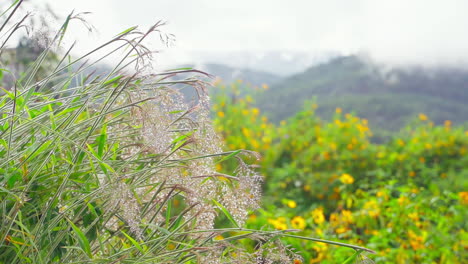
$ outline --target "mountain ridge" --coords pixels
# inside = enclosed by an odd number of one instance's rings
[[[441,123],[445,120],[451,120],[459,124],[468,121],[468,70],[444,67],[430,68],[414,67],[410,68],[394,67],[388,68],[356,55],[333,58],[328,62],[310,67],[301,73],[290,76],[271,86],[268,91],[257,96],[257,104],[273,121],[277,122],[292,116],[301,109],[305,101],[315,99],[319,107],[317,111],[319,115],[330,118],[335,108],[339,107],[348,112],[354,112],[379,127],[391,130],[399,129],[420,112],[429,112],[435,123]],[[381,113],[379,117],[375,114],[378,109]],[[409,102],[407,98],[413,98]]]

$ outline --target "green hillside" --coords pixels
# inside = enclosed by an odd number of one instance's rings
[[[447,120],[451,120],[456,124],[465,123],[468,119],[468,72],[460,69],[444,68],[435,68],[431,69],[415,68],[402,69],[398,68],[389,69],[371,62],[366,61],[356,56],[349,56],[334,59],[327,63],[312,67],[302,73],[287,78],[271,87],[269,91],[258,96],[257,100],[259,108],[265,112],[274,121],[278,121],[288,118],[300,110],[306,100],[315,100],[319,107],[316,113],[327,118],[333,114],[335,108],[340,107],[346,112],[353,112],[362,117],[368,119],[376,128],[388,130],[397,130],[416,117],[417,113],[426,113],[435,123],[441,123]]]

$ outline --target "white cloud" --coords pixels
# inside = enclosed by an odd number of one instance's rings
[[[177,36],[176,46],[171,54],[178,54],[182,57],[187,56],[194,51],[264,50],[301,50],[306,51],[331,50],[347,53],[366,51],[372,56],[380,60],[398,63],[451,63],[468,61],[468,17],[463,12],[468,9],[468,1],[460,0],[410,0],[360,0],[350,1],[331,0],[327,1],[309,0],[240,0],[234,1],[212,0],[155,0],[83,0],[79,2],[70,0],[47,0],[57,12],[64,14],[73,8],[79,11],[94,11],[90,20],[100,31],[103,36],[110,36],[129,26],[136,25],[148,26],[161,19],[170,22],[166,29]],[[84,46],[92,46],[94,42],[87,42]]]

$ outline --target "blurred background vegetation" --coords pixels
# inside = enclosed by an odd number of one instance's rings
[[[259,163],[266,180],[264,187],[264,206],[262,210],[251,214],[248,226],[254,228],[269,227],[282,230],[292,228],[304,230],[299,234],[370,246],[379,253],[371,257],[377,263],[463,263],[467,259],[468,175],[468,130],[463,126],[467,116],[456,114],[457,103],[450,104],[449,95],[462,94],[462,88],[442,90],[443,96],[430,96],[436,91],[426,90],[414,91],[411,99],[399,93],[379,93],[381,88],[369,87],[370,92],[363,95],[358,92],[340,92],[340,83],[347,84],[355,77],[355,87],[359,87],[359,75],[355,71],[341,72],[343,79],[326,77],[334,74],[333,68],[326,65],[317,68],[327,68],[324,83],[335,83],[336,92],[331,93],[325,84],[320,92],[293,96],[294,91],[299,90],[300,76],[290,78],[291,89],[287,89],[288,81],[278,86],[252,88],[239,81],[228,85],[218,82],[213,90],[213,114],[216,127],[226,141],[227,149],[254,149],[263,156]],[[320,244],[289,239],[289,243],[304,255],[307,263],[338,263],[350,253],[345,249]],[[269,120],[281,120],[285,113],[279,109],[292,109],[285,106],[289,100],[301,102],[302,106],[292,104],[297,111],[288,118],[276,123]],[[372,126],[372,122],[385,121],[387,117],[400,122],[389,122],[384,126]],[[317,76],[317,81],[301,83],[310,90],[323,79]],[[346,61],[356,62],[356,58],[352,57],[330,62],[332,65]],[[431,119],[432,115],[441,118],[454,117],[458,122],[440,119],[435,122]],[[320,96],[321,92],[328,100],[322,110]],[[375,135],[372,127],[379,128],[379,138],[374,140]],[[367,119],[345,110],[363,113]],[[222,169],[229,171],[233,168],[227,163]],[[305,76],[319,69],[311,69],[301,76]],[[386,111],[375,111],[371,107],[378,107]],[[467,106],[458,102],[461,109]],[[423,113],[431,107],[430,114]],[[379,102],[367,105],[368,101]],[[455,108],[443,107],[449,104]]]

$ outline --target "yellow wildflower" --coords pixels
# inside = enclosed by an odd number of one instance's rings
[[[410,239],[410,243],[411,247],[415,250],[423,249],[425,248],[424,243],[423,243],[425,239],[424,236],[420,236],[416,234],[411,230],[408,233],[408,235]]]
[[[408,217],[412,220],[416,222],[417,221],[419,221],[419,216],[417,212],[413,212],[413,213],[408,214]]]
[[[405,143],[402,139],[398,139],[397,142],[398,145],[403,146],[405,145]]]
[[[246,137],[250,137],[250,132],[248,128],[244,127],[242,127],[241,131],[242,129],[242,134]]]
[[[343,128],[343,123],[340,121],[342,120],[336,119],[334,121],[337,126],[341,128],[342,126]]]
[[[287,206],[291,208],[296,208],[297,207],[297,203],[295,202],[296,201],[290,200],[287,202]]]
[[[403,205],[408,203],[409,201],[409,199],[405,196],[400,196],[397,200],[400,205]]]
[[[217,113],[218,117],[222,118],[225,117],[225,116],[224,112],[220,111]]]
[[[422,121],[427,121],[428,119],[428,118],[425,114],[421,113],[419,115],[419,119]]]
[[[315,258],[311,259],[309,263],[319,263],[324,259],[326,258],[326,254],[327,250],[328,249],[327,244],[317,244],[312,247],[313,249],[317,254],[317,255]]]
[[[350,184],[354,183],[354,178],[350,175],[346,173],[345,173],[341,175],[340,180],[342,183],[346,184]]]
[[[338,107],[339,108],[336,108],[335,112],[339,114],[342,113],[342,109]]]
[[[325,221],[325,217],[323,213],[323,208],[317,208],[312,211],[312,216],[315,223],[320,225],[321,224]]]
[[[253,140],[252,138],[251,143],[254,149],[258,149],[260,146],[260,145],[254,138]]]
[[[252,110],[252,114],[255,116],[257,116],[259,113],[260,112],[258,108],[253,108]]]
[[[376,218],[380,213],[379,205],[378,204],[375,200],[370,200],[372,201],[369,201],[364,204],[364,208],[371,217]]]
[[[280,217],[278,217],[277,220],[282,223],[286,223],[287,220],[286,217],[282,216]]]
[[[317,254],[317,257],[316,257],[312,259],[311,259],[309,263],[311,264],[316,263],[320,263],[320,260],[321,262],[324,258],[325,260],[325,254],[320,252],[320,253]]]
[[[335,230],[335,231],[337,234],[341,234],[346,232],[347,230],[348,229],[344,227],[340,227],[336,229]]]
[[[174,250],[176,248],[175,244],[171,243],[170,243],[167,245],[167,249],[172,250]]]
[[[278,220],[272,219],[268,219],[268,223],[269,223],[273,225],[275,229],[282,230],[283,230],[287,229],[287,225],[284,223]]]
[[[301,229],[301,230],[305,228],[306,224],[305,219],[303,217],[299,216],[295,216],[291,221],[291,224],[293,228],[297,229]]]
[[[468,205],[468,192],[460,192],[458,193],[460,200],[460,202],[464,205]]]
[[[342,212],[341,210],[342,217],[342,221],[350,223],[354,222],[353,221],[353,219],[352,212],[348,210],[343,210]]]

